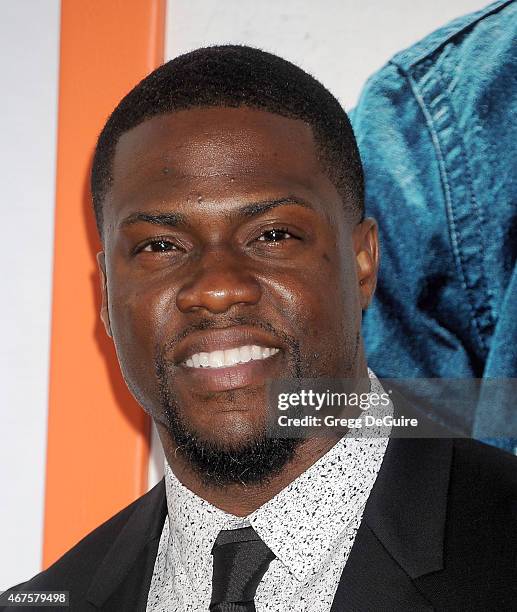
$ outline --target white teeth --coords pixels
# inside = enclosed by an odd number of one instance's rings
[[[251,359],[254,360],[261,359],[262,357],[262,350],[260,346],[253,345],[251,348]]]
[[[232,366],[240,362],[240,353],[239,348],[235,348],[233,349],[228,349],[224,351],[225,359],[225,366]]]
[[[271,348],[254,345],[246,345],[237,348],[213,351],[209,353],[205,352],[197,353],[188,358],[184,363],[187,367],[200,368],[212,368],[229,367],[254,360],[260,360],[265,359],[279,352],[279,348]]]
[[[240,361],[245,363],[251,360],[251,350],[249,346],[242,346],[244,347],[240,347],[239,352],[240,350]]]
[[[215,368],[224,366],[224,351],[220,350],[218,351],[214,351],[210,353],[209,354],[209,367]]]

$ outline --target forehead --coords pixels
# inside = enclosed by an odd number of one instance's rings
[[[113,179],[108,207],[113,211],[123,203],[126,210],[133,201],[141,200],[144,195],[155,202],[192,196],[196,192],[204,198],[217,198],[222,192],[226,196],[242,196],[266,193],[297,195],[306,199],[327,201],[340,200],[335,188],[323,171],[318,159],[317,149],[311,127],[303,121],[284,117],[270,112],[247,108],[210,107],[184,110],[154,117],[145,121],[122,135],[117,145],[112,167]]]
[[[157,116],[145,121],[122,135],[118,143],[114,160],[114,179],[120,178],[127,169],[145,172],[146,166],[151,166],[158,162],[170,163],[169,170],[178,175],[207,177],[225,170],[228,174],[243,173],[270,172],[276,165],[276,159],[289,166],[288,170],[295,173],[310,166],[313,171],[318,169],[315,143],[310,126],[300,120],[287,118],[269,112],[242,107],[236,108],[216,107],[184,110],[169,114]]]

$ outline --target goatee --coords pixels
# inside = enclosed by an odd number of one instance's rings
[[[227,447],[222,440],[220,444],[202,439],[191,429],[182,417],[177,402],[169,390],[166,361],[158,356],[155,365],[159,383],[162,408],[167,420],[167,429],[183,457],[199,476],[205,486],[222,487],[233,484],[253,485],[264,484],[274,476],[281,472],[294,456],[296,449],[304,439],[298,438],[281,438],[268,436],[266,426],[261,434],[237,447]]]

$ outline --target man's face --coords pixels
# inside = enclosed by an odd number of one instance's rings
[[[244,107],[191,109],[149,119],[123,135],[116,148],[111,189],[104,203],[104,253],[98,257],[105,284],[103,319],[114,340],[124,379],[139,402],[159,424],[168,426],[167,403],[173,403],[184,426],[201,440],[228,448],[244,446],[263,432],[266,414],[266,379],[271,378],[355,376],[362,349],[360,337],[361,306],[367,297],[358,280],[364,236],[357,238],[351,213],[345,213],[342,199],[320,166],[311,129],[303,122]]]

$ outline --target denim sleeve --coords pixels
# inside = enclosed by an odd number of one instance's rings
[[[367,213],[379,221],[381,244],[381,266],[376,297],[364,317],[364,336],[370,365],[380,377],[517,378],[517,201],[514,154],[517,140],[517,67],[516,63],[517,3],[497,2],[477,13],[455,21],[398,55],[368,81],[351,116],[365,170]],[[480,436],[495,419],[503,429],[516,419],[514,403],[498,407],[498,415],[482,404],[465,419],[470,430]]]

